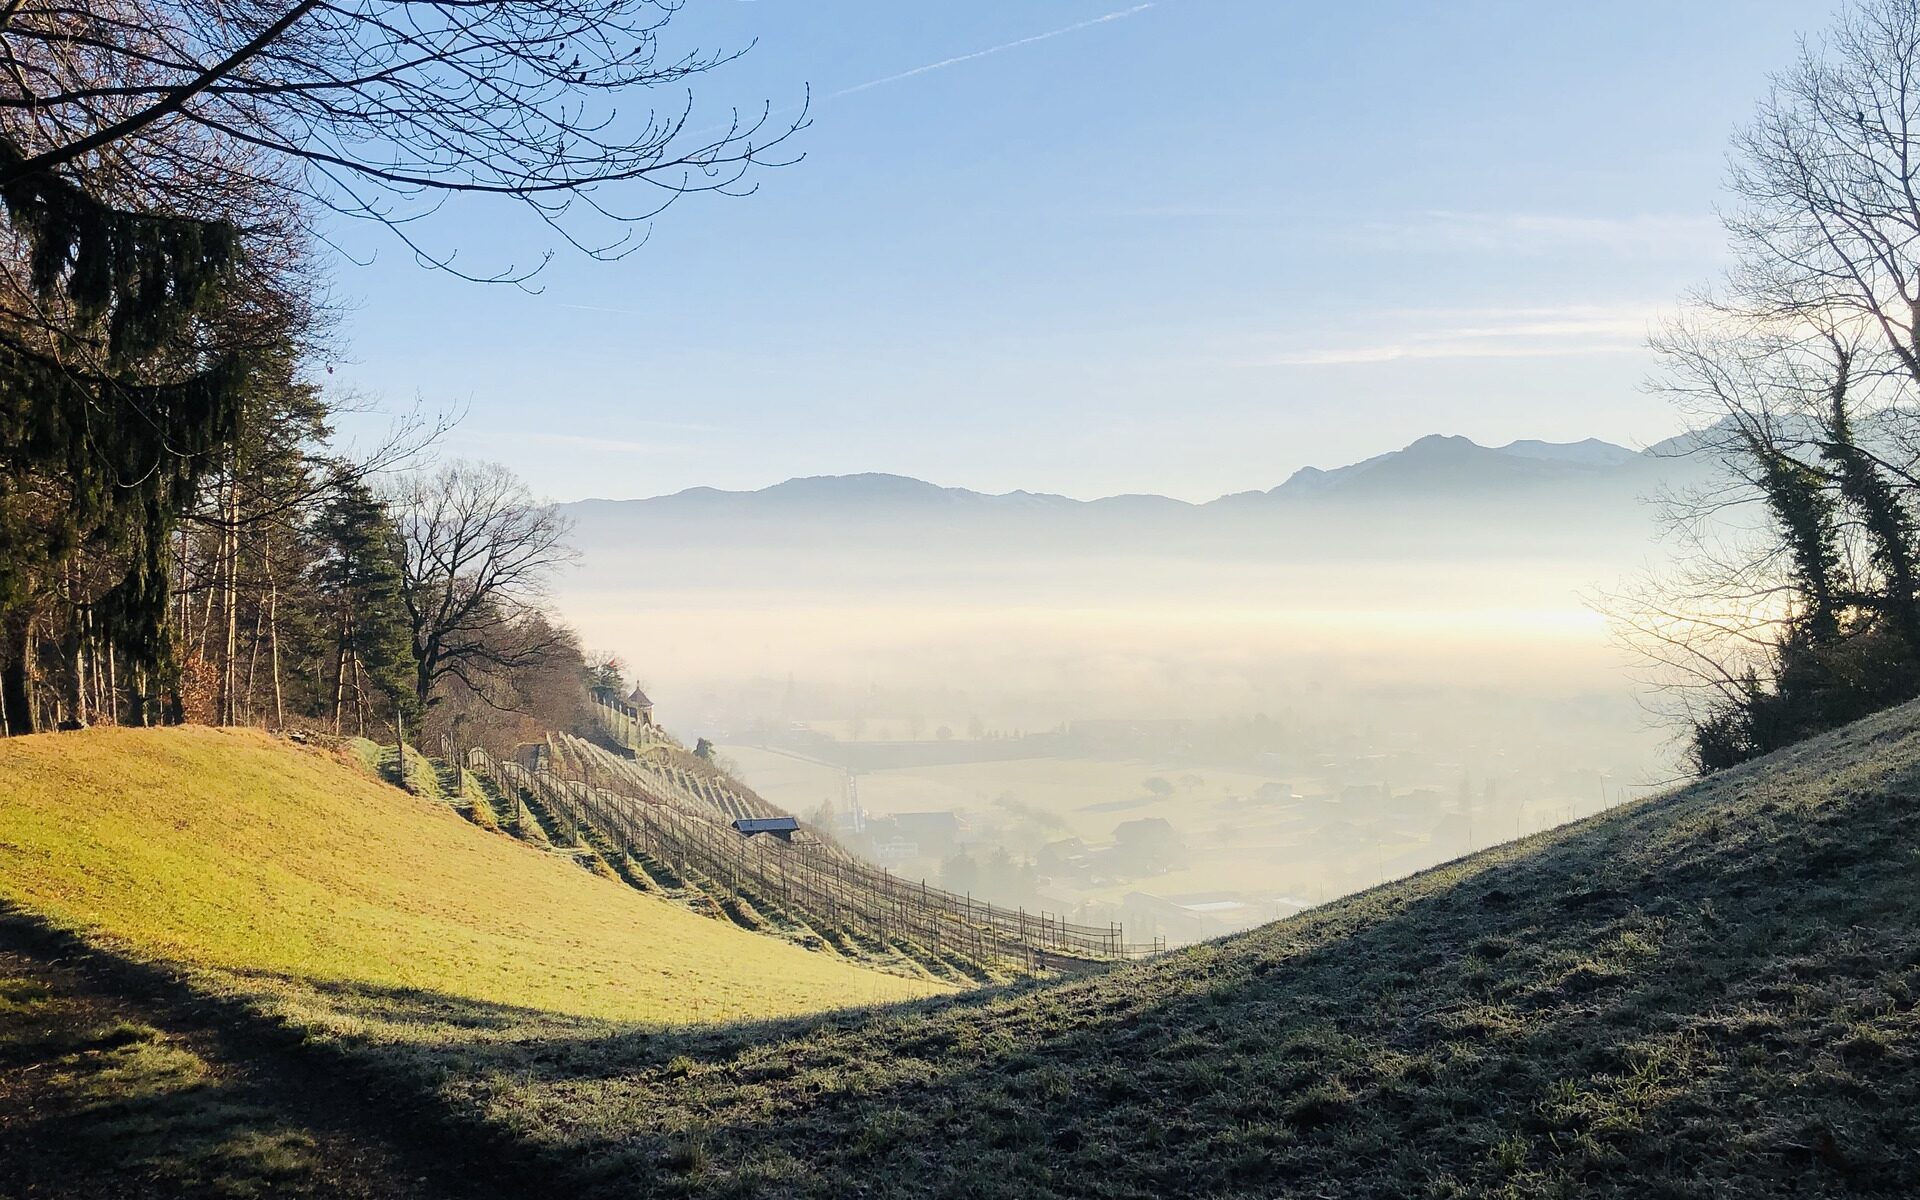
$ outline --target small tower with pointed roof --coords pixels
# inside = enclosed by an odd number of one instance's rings
[[[636,686],[627,699],[627,703],[635,710],[641,723],[650,728],[654,726],[653,713],[653,703],[641,688]]]

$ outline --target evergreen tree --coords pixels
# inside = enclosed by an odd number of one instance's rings
[[[417,718],[419,710],[413,691],[415,664],[411,644],[411,629],[403,599],[404,576],[399,564],[394,529],[384,505],[359,481],[348,482],[322,510],[314,532],[327,550],[315,572],[316,591],[327,599],[334,614],[336,635],[331,716],[337,729],[349,694],[353,697],[359,721],[364,722],[366,701],[372,696],[384,697],[392,710]]]
[[[164,628],[168,605],[168,537],[203,475],[238,431],[249,363],[241,353],[209,354],[201,326],[222,312],[240,255],[238,235],[228,223],[117,209],[52,173],[8,171],[0,200],[27,253],[21,309],[0,322],[0,631],[0,700],[10,732],[31,732],[38,709],[32,691],[35,625],[82,550],[116,566],[102,593],[88,598],[83,624],[136,669],[163,681],[173,663]],[[0,137],[0,166],[14,168],[22,157],[15,144]]]

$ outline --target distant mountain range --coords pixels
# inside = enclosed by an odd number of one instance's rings
[[[649,499],[565,504],[580,562],[557,589],[566,609],[606,644],[625,642],[685,656],[695,677],[715,655],[743,663],[820,661],[859,645],[882,676],[931,655],[951,654],[940,672],[981,682],[988,662],[994,688],[1016,678],[1070,691],[1137,655],[1167,655],[1153,671],[1179,678],[1240,670],[1235,659],[1185,659],[1173,648],[1236,644],[1208,642],[1207,623],[1262,612],[1311,614],[1286,644],[1334,651],[1340,615],[1491,611],[1583,611],[1584,599],[1660,566],[1676,549],[1648,498],[1703,478],[1710,455],[1669,456],[1678,444],[1639,452],[1597,440],[1481,446],[1464,437],[1435,436],[1349,466],[1298,471],[1275,487],[1196,503],[1156,495],[1117,495],[1089,501],[1025,490],[994,495],[886,473],[798,478],[752,492],[697,488]],[[1381,617],[1382,639],[1404,629]]]
[[[1022,491],[991,494],[885,473],[801,477],[749,492],[700,487],[641,500],[589,500],[563,506],[577,518],[593,520],[614,514],[734,517],[821,515],[828,512],[905,515],[958,510],[985,510],[1031,514],[1077,510],[1104,510],[1135,515],[1261,508],[1287,501],[1483,502],[1522,493],[1566,493],[1573,496],[1630,495],[1702,466],[1686,455],[1688,441],[1678,438],[1638,451],[1597,439],[1563,443],[1523,440],[1488,448],[1461,436],[1429,435],[1400,449],[1335,469],[1302,468],[1271,490],[1231,494],[1200,504],[1157,495],[1128,494],[1083,501],[1057,494]]]
[[[1701,477],[1712,463],[1677,440],[1638,451],[1595,439],[1566,443],[1525,440],[1488,448],[1463,437],[1434,435],[1394,451],[1335,469],[1304,468],[1270,490],[1230,494],[1201,504],[1157,495],[1119,495],[1090,500],[1026,491],[991,494],[881,473],[797,478],[750,492],[699,487],[644,500],[587,500],[561,506],[584,558],[581,577],[628,589],[635,580],[673,574],[730,586],[764,572],[790,579],[805,575],[825,588],[879,569],[923,579],[942,573],[971,582],[1014,562],[1085,572],[1119,561],[1162,560],[1285,563],[1375,561],[1446,563],[1547,558],[1605,563],[1633,561],[1655,544],[1658,529],[1646,498]]]

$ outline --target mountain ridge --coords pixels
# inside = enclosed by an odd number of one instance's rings
[[[1585,486],[1617,480],[1636,485],[1673,470],[1703,444],[1699,435],[1681,435],[1638,451],[1596,438],[1560,443],[1523,438],[1501,446],[1484,446],[1460,435],[1430,434],[1400,448],[1335,468],[1301,467],[1272,489],[1227,493],[1208,501],[1191,501],[1154,493],[1124,493],[1087,499],[1024,489],[995,493],[938,484],[912,476],[883,472],[797,476],[759,489],[724,489],[700,485],[656,496],[619,499],[598,497],[562,503],[564,509],[599,511],[647,506],[653,509],[742,514],[775,506],[793,511],[854,505],[927,510],[1122,511],[1169,514],[1249,507],[1279,501],[1340,498],[1387,498],[1451,487],[1467,496],[1568,483]]]

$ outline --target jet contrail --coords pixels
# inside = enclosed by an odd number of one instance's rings
[[[642,317],[652,315],[640,311],[617,308],[571,303],[556,303],[554,307],[583,311],[603,313],[626,316]]]
[[[1100,24],[1118,20],[1157,6],[1158,0],[1150,0],[1125,9],[1115,11],[1047,32],[1032,35],[977,51],[949,58],[855,85],[830,93],[828,98],[837,98],[1035,43],[1061,36]]]

